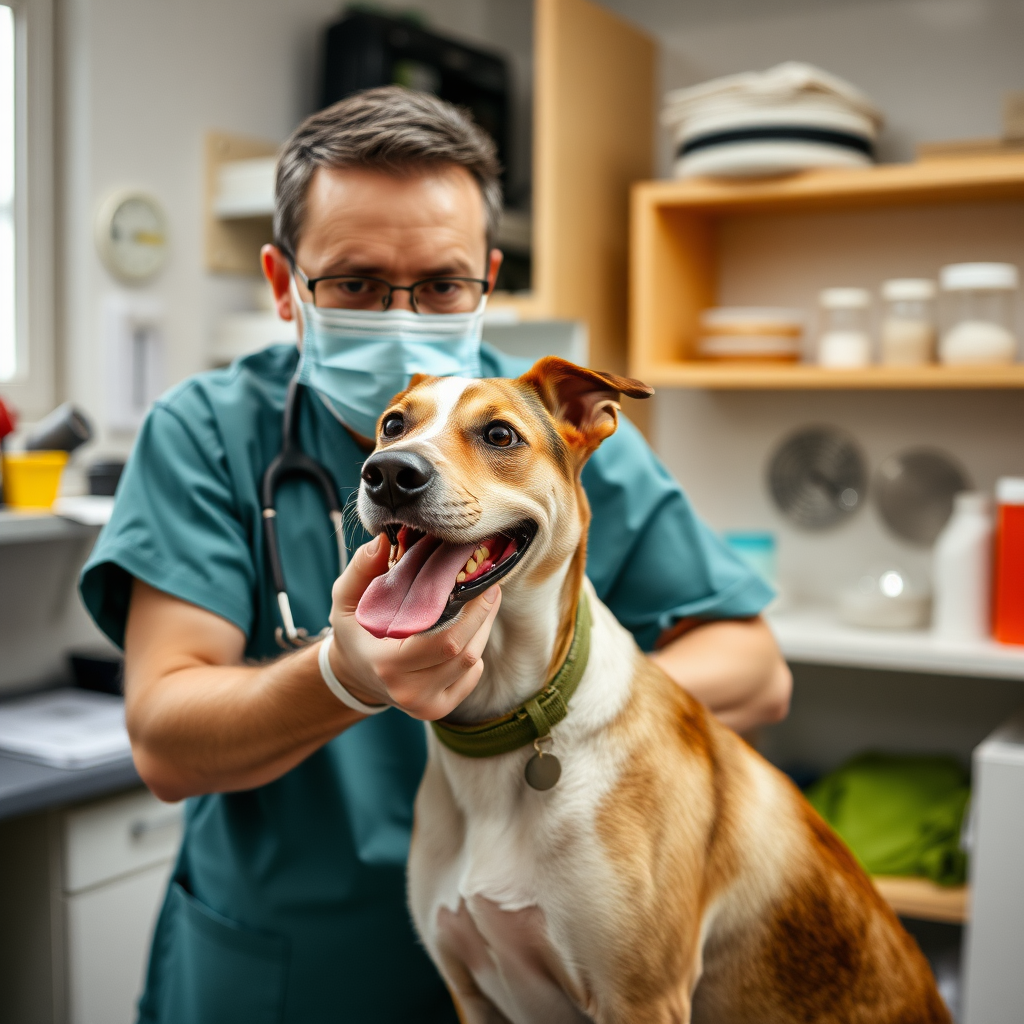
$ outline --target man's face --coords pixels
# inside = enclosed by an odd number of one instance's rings
[[[314,173],[308,189],[303,231],[295,255],[297,265],[311,279],[334,274],[359,274],[379,277],[397,285],[408,285],[428,277],[448,275],[489,279],[492,289],[502,257],[498,250],[487,251],[485,237],[486,222],[482,194],[472,175],[462,167],[448,166],[408,175],[395,175],[373,170],[320,168]],[[267,245],[262,254],[264,271],[274,290],[279,316],[298,320],[301,337],[301,311],[294,309],[289,283],[290,268],[279,249]],[[391,309],[409,309],[409,292],[395,292]],[[309,290],[297,279],[295,283],[302,301],[311,301]]]

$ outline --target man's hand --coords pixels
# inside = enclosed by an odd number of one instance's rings
[[[364,716],[340,703],[322,681],[315,644],[257,667],[244,664],[245,636],[237,626],[212,613],[135,580],[125,635],[125,681],[126,719],[136,766],[145,783],[162,799],[175,800],[198,794],[250,789],[274,781]],[[435,634],[400,640],[376,640],[353,620],[354,607],[371,580],[386,569],[387,546],[378,539],[358,550],[334,589],[332,666],[338,679],[366,704],[389,703],[423,720],[443,717],[462,701],[479,680],[484,666],[480,658],[501,599],[497,586],[468,604],[451,625]]]
[[[392,704],[415,718],[432,721],[446,716],[468,696],[479,680],[483,670],[482,654],[500,604],[501,591],[497,584],[468,604],[451,624],[436,632],[400,640],[375,638],[355,621],[355,611],[359,601],[372,579],[386,571],[389,546],[380,536],[355,552],[345,573],[334,583],[331,622],[335,632],[329,660],[338,679],[355,697],[367,704]]]

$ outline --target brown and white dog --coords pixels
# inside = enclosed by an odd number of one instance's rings
[[[589,510],[579,477],[587,457],[616,429],[619,394],[647,397],[646,385],[547,357],[515,381],[417,377],[380,420],[377,448],[364,467],[358,512],[370,533],[390,532],[400,560],[368,589],[356,614],[374,635],[402,637],[443,625],[464,601],[501,578],[504,597],[485,652],[483,679],[450,720],[476,724],[506,713],[539,691],[567,656],[581,588],[587,588],[593,619],[589,660],[565,719],[551,733],[564,771],[556,787],[539,793],[523,781],[531,747],[484,759],[463,757],[429,736],[429,761],[418,795],[408,880],[414,922],[467,1024],[523,1024],[679,1022],[857,1022],[861,1024],[935,1024],[950,1021],[924,958],[853,858],[793,785],[646,658],[589,586],[584,573]]]

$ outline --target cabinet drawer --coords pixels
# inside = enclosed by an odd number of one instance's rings
[[[166,804],[159,801],[146,789],[139,790],[70,810],[64,816],[64,887],[66,892],[73,893],[97,884],[167,860],[175,856],[181,838],[183,804]]]
[[[161,864],[136,872],[107,884],[64,897],[66,912],[68,998],[68,1024],[130,1024],[137,1019],[136,1004],[141,993],[154,925],[163,899],[172,865],[166,861]]]

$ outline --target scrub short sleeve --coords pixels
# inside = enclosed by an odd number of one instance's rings
[[[117,646],[122,646],[133,577],[229,620],[248,634],[253,616],[254,569],[250,540],[238,508],[224,446],[214,417],[203,398],[187,389],[156,405],[144,423],[119,485],[114,511],[81,575],[82,600],[100,628]]]
[[[652,649],[663,631],[685,618],[718,619],[753,617],[763,610],[775,595],[766,582],[729,550],[720,537],[698,518],[679,484],[670,476],[632,423],[622,418],[618,431],[602,444],[583,471],[582,480],[593,510],[589,536],[587,572],[599,595],[645,651]]]

